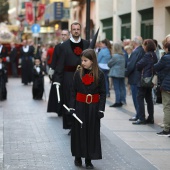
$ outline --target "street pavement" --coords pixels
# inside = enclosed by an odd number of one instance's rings
[[[9,82],[7,83],[8,99],[0,103],[0,170],[81,170],[85,169],[84,159],[82,168],[75,167],[74,162],[74,157],[72,157],[70,149],[70,136],[67,135],[68,131],[62,128],[62,118],[57,116],[55,113],[47,113],[47,104],[50,87],[49,79],[45,76],[45,94],[42,101],[32,100],[32,84],[25,86],[21,84],[21,78],[9,78]],[[155,110],[155,124],[151,125],[133,125],[128,119],[133,116],[135,112],[132,101],[131,95],[127,95],[127,104],[120,108],[111,108],[108,106],[114,102],[114,94],[112,89],[111,92],[111,97],[107,99],[105,116],[101,121],[101,138],[103,159],[92,161],[96,170],[154,170],[158,169],[163,170],[170,170],[170,138],[166,137],[160,137],[156,135],[156,132],[163,130],[157,125],[163,121],[163,112],[161,103],[154,106]]]

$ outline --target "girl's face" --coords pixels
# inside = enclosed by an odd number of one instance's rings
[[[87,69],[91,69],[92,67],[93,62],[84,56],[82,56],[81,59],[81,61],[83,68]]]

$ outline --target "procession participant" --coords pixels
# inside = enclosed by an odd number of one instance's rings
[[[57,61],[61,52],[59,51],[60,45],[64,42],[69,39],[70,35],[69,31],[67,29],[63,29],[65,30],[62,30],[61,35],[62,42],[56,45],[54,51],[53,55],[52,60],[48,74],[52,82],[51,83],[51,88],[50,90],[48,103],[47,108],[47,112],[54,112],[58,114],[58,116],[62,116],[62,95],[61,95],[60,95],[61,99],[60,103],[58,103],[57,93],[56,89],[56,85],[54,84],[53,84],[56,80],[56,74],[55,70],[57,67]],[[62,86],[60,86],[59,92],[61,93],[62,89],[61,91]]]
[[[76,113],[77,117],[83,122],[82,128],[80,123],[75,119],[73,121],[71,135],[71,151],[73,156],[75,156],[75,160],[74,162],[76,166],[81,166],[82,162],[81,157],[85,158],[86,169],[93,169],[93,165],[90,160],[102,159],[101,149],[100,132],[100,119],[104,117],[105,104],[106,100],[106,94],[105,79],[104,74],[98,67],[97,58],[96,60],[96,55],[93,49],[87,49],[82,52],[81,59],[81,66],[79,70],[75,73],[73,82],[73,86],[71,94],[70,107],[70,114]]]
[[[80,37],[81,30],[81,26],[80,23],[76,22],[75,22],[71,24],[71,35],[70,39],[66,41],[62,44],[61,45],[59,51],[60,49],[61,54],[58,59],[58,64],[56,68],[56,77],[55,82],[58,83],[59,86],[62,85],[62,92],[61,94],[63,98],[63,103],[68,106],[70,100],[70,96],[71,88],[73,83],[73,79],[74,73],[76,70],[77,66],[81,64],[81,60],[80,55],[81,54],[83,50],[87,49],[89,46],[89,45],[88,41],[85,40]],[[71,117],[67,115],[67,111],[64,109],[62,109],[63,119],[63,128],[66,129],[71,129],[72,121],[72,117]],[[70,131],[69,134],[71,133]]]
[[[2,61],[6,68],[7,71],[9,69],[7,69],[8,67],[7,63],[8,59],[8,52],[6,47],[2,44],[2,40],[0,38],[0,54],[2,58]],[[4,76],[5,77],[5,81],[8,82],[8,77],[7,72],[6,72]]]
[[[10,54],[9,54],[11,65],[12,75],[13,77],[17,77],[18,76],[17,71],[17,48],[15,47],[15,43],[13,42],[10,43],[11,49]]]
[[[0,57],[0,101],[6,100],[7,98],[6,82],[6,72],[7,72],[5,64],[3,62],[3,58],[1,54]]]
[[[27,84],[32,82],[32,74],[33,64],[32,59],[33,55],[32,48],[31,49],[29,45],[28,45],[26,40],[23,40],[23,44],[22,42],[23,45],[20,50],[21,62],[21,70],[22,68],[21,74],[22,82],[24,85],[28,85]]]
[[[32,89],[33,99],[36,100],[42,100],[44,89],[44,80],[45,70],[41,64],[41,62],[40,57],[39,59],[38,57],[34,59],[33,77],[33,84]]]

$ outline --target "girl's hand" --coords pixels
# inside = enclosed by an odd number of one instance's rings
[[[98,119],[100,119],[104,117],[104,111],[98,111],[97,116]]]

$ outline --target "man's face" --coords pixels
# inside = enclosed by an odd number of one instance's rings
[[[78,38],[80,36],[81,30],[80,25],[78,24],[76,25],[72,25],[71,29],[71,33],[73,37],[74,38]]]
[[[69,35],[68,31],[63,30],[61,34],[62,38],[62,40],[63,42],[67,40],[68,38],[69,40]]]

